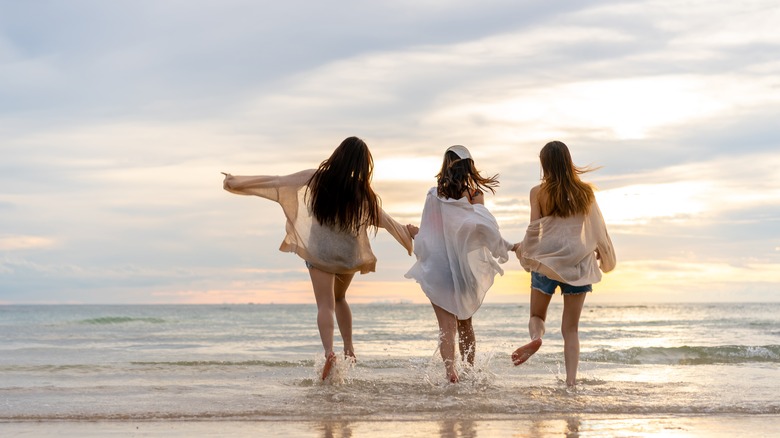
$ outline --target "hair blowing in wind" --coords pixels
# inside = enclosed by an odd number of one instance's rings
[[[581,168],[574,165],[568,147],[560,141],[551,141],[544,146],[540,153],[540,159],[543,172],[543,180],[540,187],[546,198],[547,209],[550,215],[562,217],[566,217],[581,213],[587,213],[595,198],[592,186],[580,179],[579,175],[594,170],[590,168]]]

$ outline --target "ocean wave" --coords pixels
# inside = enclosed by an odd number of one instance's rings
[[[389,405],[377,406],[359,398],[334,394],[327,400],[319,400],[325,405],[348,405],[350,409],[343,409],[321,407],[313,408],[304,406],[283,408],[270,406],[258,409],[229,408],[194,410],[183,410],[171,409],[155,411],[117,412],[67,412],[0,414],[0,422],[81,421],[159,421],[163,420],[186,421],[218,421],[222,420],[245,421],[319,421],[330,420],[336,417],[343,421],[411,421],[452,419],[454,415],[461,420],[504,420],[527,417],[554,417],[563,415],[670,416],[731,416],[735,415],[760,416],[775,416],[780,414],[780,405],[758,407],[690,406],[683,403],[648,406],[640,404],[633,405],[597,406],[575,403],[557,405],[553,407],[540,403],[515,403],[504,401],[483,401],[475,403],[448,397],[438,400],[413,400],[403,403],[393,403]],[[363,401],[359,406],[356,400]]]
[[[143,317],[139,318],[133,317],[100,317],[96,318],[85,319],[78,322],[81,324],[102,325],[119,324],[138,322],[158,324],[167,322],[164,319],[151,317]]]
[[[582,354],[582,359],[588,361],[624,364],[674,364],[681,365],[726,364],[765,362],[775,363],[780,362],[780,345],[750,346],[730,345],[726,346],[692,346],[670,347],[634,347],[622,350],[616,350],[600,349],[596,351]]]
[[[220,360],[191,360],[169,361],[131,361],[130,364],[136,366],[173,367],[258,367],[285,368],[295,368],[305,366],[309,367],[317,365],[322,366],[321,360],[303,359],[299,360],[242,360],[238,361]],[[358,360],[354,366],[361,368],[374,369],[401,369],[413,367],[420,367],[429,362],[430,358],[398,358],[396,359],[386,359]]]
[[[256,360],[234,361],[208,361],[198,360],[186,361],[180,361],[161,362],[153,361],[132,361],[131,365],[162,367],[230,367],[235,366],[239,367],[256,366],[279,368],[309,366],[314,366],[314,360],[284,361]]]
[[[16,372],[29,373],[67,373],[90,374],[104,372],[110,372],[114,370],[114,367],[110,365],[92,364],[50,364],[28,365],[20,365],[11,364],[7,365],[0,365],[0,374],[5,373],[12,373]]]

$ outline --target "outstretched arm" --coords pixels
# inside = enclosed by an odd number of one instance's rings
[[[243,195],[253,195],[258,196],[275,201],[279,202],[279,187],[299,187],[306,184],[314,171],[312,170],[306,170],[289,175],[283,176],[237,176],[222,172],[224,176],[223,188],[231,193]]]
[[[382,209],[380,209],[381,216],[380,219],[380,227],[386,229],[407,251],[410,256],[413,250],[412,235],[408,226],[402,225],[397,222]]]

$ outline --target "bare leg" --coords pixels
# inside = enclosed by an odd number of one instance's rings
[[[548,307],[551,300],[552,296],[543,293],[536,289],[532,289],[531,292],[530,308],[529,333],[531,339],[541,339],[545,332],[545,323]]]
[[[561,330],[564,340],[564,354],[566,373],[566,384],[573,387],[576,383],[576,378],[580,352],[580,345],[578,333],[578,326],[586,295],[586,293],[563,295],[564,305],[562,320]]]
[[[465,320],[457,320],[457,324],[459,343],[459,350],[461,355],[461,359],[473,366],[474,365],[475,357],[476,342],[472,324],[472,317]]]
[[[325,272],[315,268],[309,268],[310,277],[312,282],[316,303],[318,308],[317,321],[319,331],[323,347],[325,351],[325,356],[328,358],[333,351],[334,325],[333,317],[335,310],[335,303],[334,286],[335,274]]]
[[[457,383],[459,379],[455,366],[455,337],[457,329],[457,320],[454,315],[434,304],[432,304],[436,315],[440,330],[440,338],[439,347],[441,356],[444,362],[447,379],[452,383]]]
[[[355,358],[352,334],[352,315],[351,310],[345,296],[354,274],[337,274],[335,277],[335,310],[336,318],[340,333],[344,343],[344,353],[346,357]]]
[[[529,334],[531,338],[531,342],[517,349],[512,355],[512,360],[515,365],[520,365],[529,359],[542,345],[542,338],[545,332],[545,323],[547,310],[552,297],[537,290],[532,288],[531,293],[530,305]]]

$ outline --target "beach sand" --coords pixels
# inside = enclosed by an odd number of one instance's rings
[[[646,417],[585,415],[545,417],[541,414],[518,419],[474,420],[452,420],[314,421],[215,420],[199,421],[195,420],[105,421],[0,422],[0,435],[4,437],[108,437],[112,436],[133,437],[210,437],[214,436],[249,437],[312,437],[323,438],[394,437],[482,437],[655,437],[775,437],[780,436],[780,417],[756,415],[744,416],[650,416]]]

